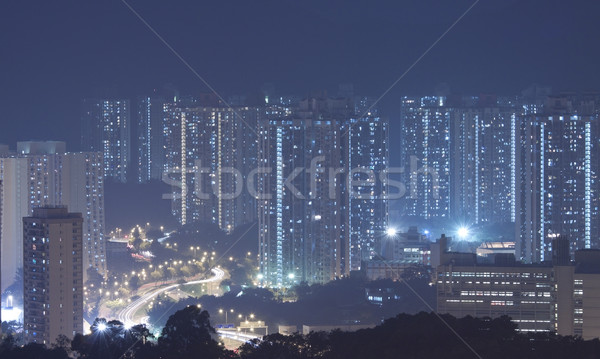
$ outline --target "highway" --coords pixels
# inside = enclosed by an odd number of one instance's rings
[[[218,282],[224,278],[225,272],[219,268],[214,268],[210,271],[215,275],[210,278],[206,279],[190,281],[183,284],[174,284],[164,287],[156,288],[152,288],[143,294],[139,298],[132,302],[125,308],[118,312],[117,318],[127,327],[146,322],[147,318],[135,318],[135,313],[143,306],[152,300],[152,299],[160,294],[166,293],[181,286],[205,283]]]
[[[261,336],[238,332],[237,331],[223,330],[217,330],[217,332],[222,338],[226,338],[236,342],[245,343],[253,339],[260,338],[261,338]]]

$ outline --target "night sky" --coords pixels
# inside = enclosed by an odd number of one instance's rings
[[[353,83],[357,93],[378,97],[472,4],[471,0],[428,0],[394,1],[318,0],[240,1],[222,0],[168,1],[130,0],[130,4],[224,97],[256,91],[265,83],[273,83],[278,93],[303,95],[315,90],[327,90],[334,95],[339,83]],[[70,150],[79,150],[79,105],[81,98],[106,93],[132,98],[172,82],[184,92],[206,90],[202,83],[158,40],[122,2],[117,0],[43,1],[8,0],[0,2],[0,143],[14,144],[17,140],[40,139],[67,140]],[[532,83],[552,86],[555,91],[600,91],[600,46],[600,2],[587,0],[481,0],[383,100],[383,111],[393,121],[398,112],[398,96],[432,93],[437,84],[447,83],[454,92],[473,94],[484,93],[517,94]]]

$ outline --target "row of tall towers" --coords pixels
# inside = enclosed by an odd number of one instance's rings
[[[196,221],[212,222],[228,232],[243,224],[258,220],[265,282],[277,285],[292,277],[321,282],[360,267],[365,252],[377,252],[363,243],[374,242],[387,218],[388,197],[379,202],[363,198],[356,205],[356,215],[349,212],[335,224],[327,221],[327,210],[318,206],[337,206],[335,219],[350,200],[340,201],[352,190],[342,176],[331,180],[339,182],[340,195],[328,202],[319,197],[300,201],[286,190],[276,191],[286,183],[289,168],[313,169],[312,161],[322,155],[326,159],[313,162],[320,169],[343,168],[347,175],[354,167],[376,168],[384,163],[387,171],[387,124],[374,113],[370,115],[357,109],[365,103],[341,99],[311,98],[291,104],[282,99],[260,106],[225,106],[213,97],[165,98],[147,97],[137,101],[139,156],[140,180],[159,177],[172,184],[173,213],[183,224]],[[451,96],[405,97],[401,99],[400,175],[405,193],[393,206],[396,214],[427,220],[454,222],[464,226],[492,223],[514,223],[519,258],[527,262],[543,262],[551,251],[551,238],[559,233],[569,237],[573,249],[596,247],[598,227],[597,133],[598,99],[593,96],[542,96],[502,98],[494,96]],[[317,195],[314,183],[330,184],[329,177],[317,172],[315,176],[320,182],[296,183],[307,187],[297,191],[304,195]],[[335,239],[325,242],[312,242],[312,235],[296,228],[310,222],[314,225],[313,231]],[[334,262],[314,260],[305,254],[336,253]],[[115,107],[106,105],[113,115],[112,125],[124,123]],[[272,194],[270,201],[258,200],[255,192],[260,189]],[[318,275],[306,270],[314,262],[321,268],[330,268]],[[127,157],[127,149],[119,157],[104,151],[104,160]],[[260,173],[252,170],[261,166],[272,169],[273,173]],[[363,224],[371,213],[378,226]],[[103,143],[108,146],[115,141],[107,137]],[[376,157],[376,148],[386,154]],[[373,196],[384,192],[375,188]],[[351,244],[357,241],[361,243],[360,248]],[[385,210],[377,208],[382,203]]]
[[[171,185],[172,212],[181,224],[196,222],[214,223],[229,234],[239,226],[258,221],[259,245],[262,283],[271,286],[289,285],[300,281],[325,282],[360,268],[362,260],[372,257],[378,250],[376,245],[387,227],[387,211],[388,123],[372,109],[368,98],[329,98],[325,96],[291,100],[286,98],[266,100],[260,105],[226,106],[211,95],[196,97],[144,97],[137,100],[138,180],[159,179]],[[121,135],[128,133],[122,126],[130,121],[126,114],[129,104],[124,100],[86,100],[83,107],[84,127],[83,142],[103,144],[105,171],[118,169],[131,151],[124,147],[119,155],[108,149],[126,145]],[[99,138],[89,142],[85,130],[91,127]],[[106,174],[119,180],[123,173]],[[350,186],[352,178],[358,183]]]
[[[218,224],[221,229],[230,232],[238,226],[258,220],[258,228],[261,283],[268,286],[288,286],[302,281],[323,283],[360,268],[361,260],[372,257],[377,250],[376,245],[387,224],[386,182],[378,177],[388,167],[387,136],[387,121],[371,113],[357,118],[355,104],[348,99],[308,98],[294,108],[283,105],[224,107],[190,106],[169,108],[165,128],[169,133],[165,140],[168,167],[165,172],[173,182],[173,211],[182,222],[207,221]],[[365,197],[360,202],[350,195],[349,179],[354,167],[363,169],[353,177],[363,180],[356,190]]]
[[[401,210],[403,214],[430,220],[451,220],[466,226],[489,223],[514,223],[517,255],[521,260],[534,263],[549,259],[552,239],[560,234],[569,238],[572,251],[584,248],[598,248],[599,228],[598,198],[600,193],[598,178],[599,151],[598,112],[600,101],[599,96],[584,96],[564,95],[539,98],[500,98],[493,96],[461,97],[448,98],[439,96],[419,98],[402,98],[402,147],[406,182],[417,185],[403,200]],[[433,190],[435,181],[438,191]]]

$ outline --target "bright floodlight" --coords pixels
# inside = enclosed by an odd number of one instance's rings
[[[289,279],[294,279],[295,278],[295,274],[294,273],[290,273],[288,276]]]
[[[102,331],[101,332],[106,330],[107,328],[106,324],[104,323],[99,323],[97,326],[98,331]]]
[[[386,233],[387,236],[395,236],[397,234],[397,230],[395,228],[389,227],[391,228],[387,228]]]
[[[464,227],[460,227],[457,232],[459,238],[463,239],[469,236],[469,232],[468,228]]]

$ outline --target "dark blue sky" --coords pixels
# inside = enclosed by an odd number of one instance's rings
[[[379,96],[474,2],[469,0],[358,1],[354,0],[176,1],[129,0],[131,5],[224,96],[255,91],[267,82],[274,83],[277,92],[302,94],[323,89],[334,91],[339,83],[353,83],[358,93]],[[166,83],[174,83],[184,91],[204,90],[202,83],[118,0],[42,1],[5,0],[0,3],[0,144],[29,139],[59,139],[68,141],[70,149],[79,149],[79,102],[82,97],[95,95],[101,88],[113,88],[123,97],[146,93]],[[566,1],[556,0],[481,0],[398,85],[384,100],[384,111],[393,119],[397,112],[397,100],[401,94],[428,94],[439,83],[448,83],[453,91],[463,93],[492,92],[502,94],[516,94],[532,83],[547,84],[560,91],[594,91],[600,89],[600,50],[598,43],[600,36],[600,2],[585,0]]]

